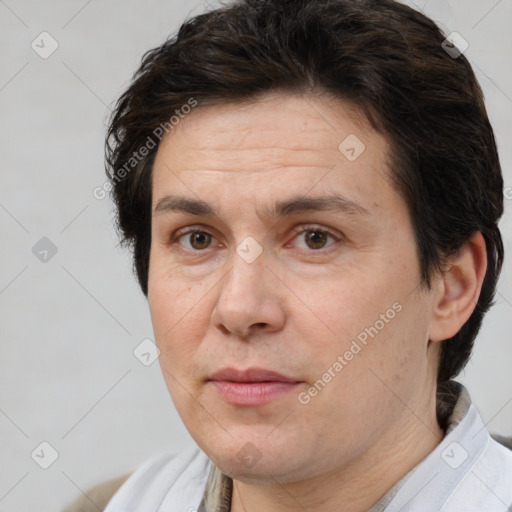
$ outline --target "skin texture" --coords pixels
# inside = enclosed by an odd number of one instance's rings
[[[231,511],[364,511],[373,505],[394,483],[433,450],[443,437],[435,416],[436,373],[440,341],[457,332],[475,306],[485,270],[485,244],[478,232],[446,266],[446,273],[434,277],[431,290],[422,287],[412,227],[404,201],[390,184],[387,167],[388,142],[369,127],[352,106],[328,96],[272,93],[248,102],[197,107],[160,143],[153,170],[153,211],[166,195],[180,195],[209,202],[219,213],[219,217],[199,216],[161,209],[153,213],[148,299],[163,375],[177,410],[195,441],[220,469],[235,480]],[[238,406],[225,402],[208,379],[214,371],[227,367],[243,369],[256,366],[277,371],[300,382],[292,390],[260,406]],[[338,192],[365,211],[307,211],[278,219],[265,217],[261,211],[276,201],[298,196],[310,197]],[[388,320],[349,361],[344,355],[363,330],[377,325],[383,314]],[[237,246],[248,236],[257,241],[263,252],[250,264],[236,253]],[[337,147],[352,133],[365,144],[365,150],[352,162]],[[331,379],[306,404],[299,401],[330,368]],[[203,239],[183,234],[185,227],[203,231]],[[332,368],[340,355],[345,363],[338,372]],[[395,315],[385,313],[395,305]],[[244,455],[253,454],[251,465]]]

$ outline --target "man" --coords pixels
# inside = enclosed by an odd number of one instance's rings
[[[393,0],[239,0],[224,8],[188,20],[175,37],[147,54],[131,85],[120,99],[108,130],[107,159],[122,239],[133,247],[135,271],[149,304],[162,371],[176,408],[197,446],[174,457],[166,455],[149,460],[124,483],[106,506],[106,512],[136,511],[270,512],[285,511],[502,511],[512,506],[512,452],[491,438],[464,387],[452,380],[466,364],[483,317],[491,303],[504,256],[498,224],[503,208],[503,182],[495,143],[478,84],[467,61],[427,17]]]

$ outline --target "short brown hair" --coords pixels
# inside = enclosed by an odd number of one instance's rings
[[[327,91],[358,106],[373,127],[390,141],[390,174],[394,184],[408,206],[414,229],[423,285],[429,288],[432,272],[441,271],[444,258],[454,253],[476,232],[482,233],[486,243],[488,266],[478,303],[470,318],[453,338],[443,341],[437,382],[444,383],[457,374],[468,360],[484,314],[491,305],[503,260],[503,244],[497,224],[503,212],[503,182],[497,149],[479,85],[469,63],[463,55],[453,58],[443,47],[444,36],[436,24],[422,14],[394,0],[238,0],[219,9],[194,17],[183,24],[176,35],[146,54],[129,87],[119,99],[109,127],[106,148],[107,171],[112,183],[118,225],[123,241],[133,247],[135,269],[143,293],[147,295],[147,286],[151,237],[151,174],[157,145],[141,158],[138,151],[174,113],[193,98],[200,105],[210,101],[232,101],[249,99],[268,91],[310,92]],[[125,166],[136,155],[131,168]],[[123,168],[125,177],[118,179]]]

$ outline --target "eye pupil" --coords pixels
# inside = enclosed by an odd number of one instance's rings
[[[315,246],[311,248],[322,248],[325,243],[326,234],[322,232],[318,231],[308,231],[306,237],[308,246],[310,242]],[[320,240],[317,239],[320,237]]]

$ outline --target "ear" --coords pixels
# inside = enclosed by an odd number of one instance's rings
[[[431,326],[429,333],[429,339],[434,342],[448,339],[455,335],[469,318],[477,304],[487,267],[487,257],[485,241],[481,233],[477,231],[460,249],[456,254],[448,258],[444,266],[445,267],[436,284],[438,291],[436,295]]]

